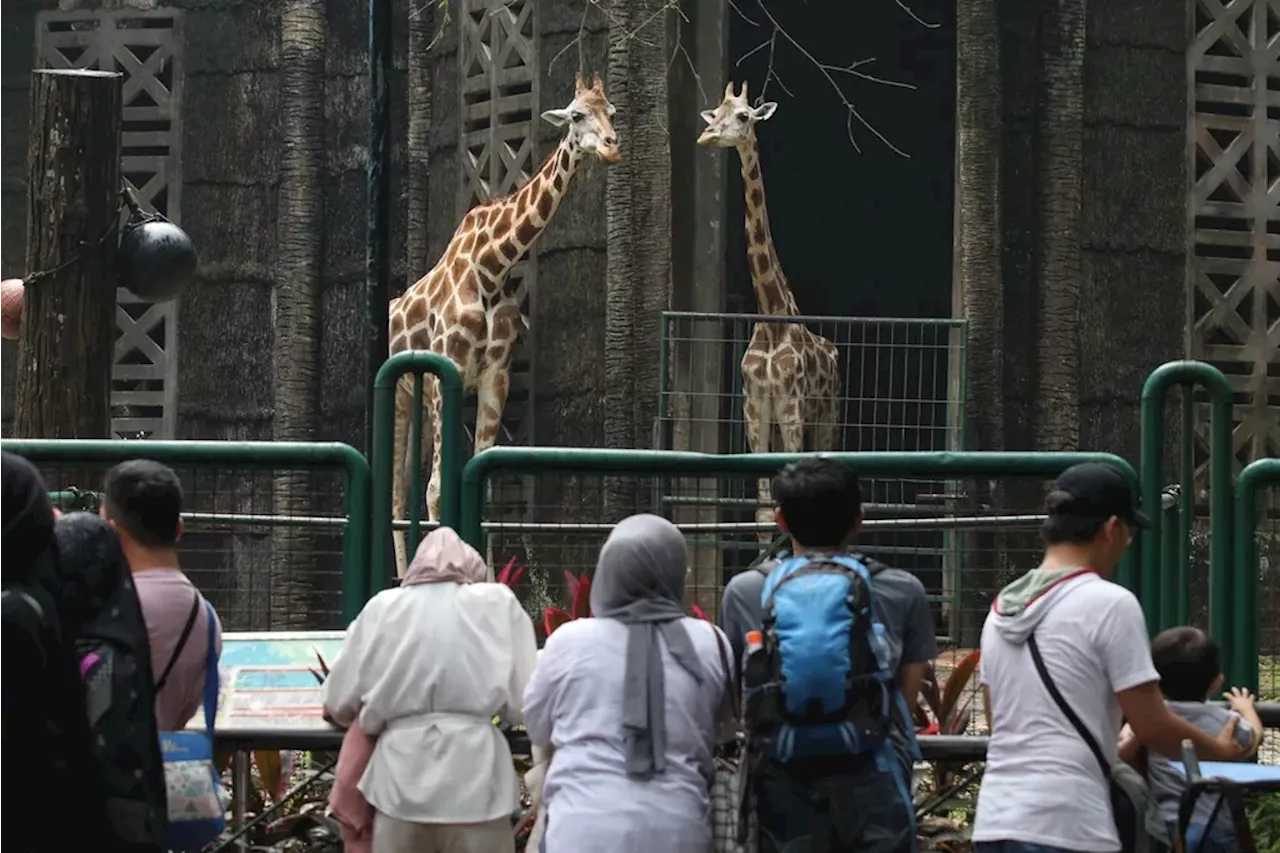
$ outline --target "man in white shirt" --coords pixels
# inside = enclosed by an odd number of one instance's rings
[[[1068,469],[1055,482],[1047,500],[1047,517],[1042,533],[1046,548],[1043,564],[1002,589],[985,624],[981,641],[981,680],[985,688],[991,736],[973,836],[977,853],[1045,853],[1063,851],[1108,853],[1122,849],[1111,811],[1108,782],[1090,748],[1056,703],[1038,672],[1032,650],[1038,648],[1044,668],[1069,707],[1095,739],[1108,763],[1115,764],[1122,712],[1140,741],[1161,754],[1177,757],[1183,739],[1192,740],[1202,758],[1231,760],[1242,752],[1234,737],[1234,721],[1216,736],[1206,734],[1168,711],[1161,694],[1140,604],[1130,591],[1107,580],[1130,542],[1133,528],[1147,525],[1126,479],[1111,466],[1091,462]]]

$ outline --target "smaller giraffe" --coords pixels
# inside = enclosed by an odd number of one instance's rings
[[[478,407],[473,452],[478,453],[496,443],[509,388],[509,369],[520,326],[529,324],[514,295],[504,286],[511,268],[525,255],[555,214],[583,157],[589,154],[607,165],[619,162],[621,153],[611,119],[616,109],[609,102],[598,74],[589,87],[578,73],[575,83],[575,96],[566,108],[544,111],[541,118],[568,132],[525,184],[509,195],[476,204],[463,218],[439,262],[401,296],[391,301],[389,309],[390,355],[409,350],[430,350],[447,356],[461,371],[465,392],[476,392]],[[412,409],[412,377],[402,377],[396,389],[393,449],[393,519],[403,518],[407,501],[408,435]],[[439,519],[442,400],[435,377],[427,376],[423,384],[423,407],[431,419],[431,472],[427,488],[428,520]],[[402,577],[406,568],[405,535],[399,530],[394,537],[398,573]],[[428,439],[424,427],[421,439],[424,458]]]
[[[808,426],[813,450],[835,450],[838,435],[839,363],[837,346],[800,323],[761,322],[756,323],[741,363],[744,397],[744,416],[748,445],[753,453],[769,452],[774,425],[779,428],[783,449],[790,454],[804,450],[804,429]],[[768,101],[752,108],[747,98],[746,82],[736,95],[730,82],[718,108],[700,113],[707,126],[696,142],[703,147],[736,148],[740,159],[746,200],[745,231],[749,266],[759,314],[773,316],[800,316],[797,304],[781,268],[771,236],[754,126],[774,114],[778,104]],[[774,521],[769,479],[760,479],[757,523],[772,526]],[[759,538],[766,543],[772,539],[772,533],[762,530]]]

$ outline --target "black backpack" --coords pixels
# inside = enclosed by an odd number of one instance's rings
[[[114,531],[98,516],[82,512],[65,516],[56,523],[55,532],[61,557],[60,578],[63,588],[60,604],[63,627],[79,659],[94,750],[114,838],[99,848],[139,853],[161,851],[167,823],[167,794],[155,713],[155,696],[147,629],[134,585]]]

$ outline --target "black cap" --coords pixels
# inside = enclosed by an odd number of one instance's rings
[[[1079,517],[1105,519],[1114,516],[1142,528],[1150,528],[1150,521],[1139,508],[1137,498],[1126,477],[1113,466],[1103,463],[1082,463],[1066,470],[1053,482],[1052,491],[1070,494],[1071,500],[1065,503],[1055,503],[1051,513]]]

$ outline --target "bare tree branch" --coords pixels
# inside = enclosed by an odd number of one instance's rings
[[[790,97],[796,97],[775,69],[775,56],[780,40],[793,48],[822,75],[847,113],[846,131],[851,145],[860,154],[862,150],[854,131],[859,125],[897,155],[908,159],[910,155],[892,142],[861,113],[842,87],[836,76],[847,77],[889,87],[914,90],[915,86],[907,82],[889,79],[861,69],[877,61],[872,56],[843,65],[828,63],[819,59],[782,25],[766,6],[764,0],[754,0],[755,10],[762,19],[751,18],[742,8],[742,0],[724,0],[737,16],[753,27],[768,27],[769,36],[736,60],[735,67],[741,67],[747,59],[766,49],[768,53],[764,82],[756,98],[757,103],[763,102],[770,85],[775,84]],[[622,42],[634,39],[651,48],[653,43],[641,37],[650,28],[663,22],[668,12],[679,16],[682,22],[689,22],[681,3],[710,2],[715,0],[668,0],[634,27],[624,26],[612,7],[626,0],[585,0],[577,35],[553,56],[548,65],[549,70],[571,49],[576,49],[578,70],[586,74],[583,46],[587,30],[588,16],[594,8],[610,25],[623,29]],[[433,47],[443,38],[444,28],[451,23],[451,0],[427,0],[410,10],[410,16],[417,16],[433,5],[436,9],[440,25],[429,47]],[[676,26],[668,69],[680,58],[686,63],[697,84],[703,100],[708,100],[704,85],[682,40],[682,27]],[[917,24],[928,29],[937,29],[941,23],[927,21],[916,14],[906,0],[892,1]],[[509,0],[491,11],[495,13],[516,0]]]

